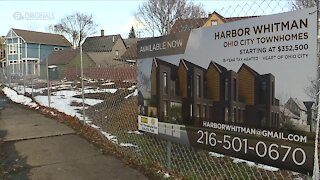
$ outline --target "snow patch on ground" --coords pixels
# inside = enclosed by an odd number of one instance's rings
[[[116,92],[118,90],[116,89],[85,89],[84,92],[85,94],[90,93],[112,93],[112,94]],[[80,93],[81,95],[81,92]]]
[[[133,147],[138,148],[138,146],[130,143],[120,143],[120,146],[125,147]]]
[[[35,103],[33,103],[31,98],[23,96],[24,95],[18,95],[17,92],[9,88],[5,87],[4,86],[3,91],[7,97],[13,101],[14,102],[25,105],[31,107],[35,108],[35,107],[39,106]]]
[[[169,173],[165,173],[163,177],[164,178],[170,178],[170,177]]]
[[[134,85],[130,87],[129,86],[128,90],[132,90],[136,89],[136,86]]]
[[[209,156],[211,156],[219,158],[224,157],[224,155],[222,154],[217,153],[213,152],[209,152]]]
[[[11,88],[15,90],[19,93],[22,94],[23,94],[25,90],[26,93],[30,93],[31,95],[32,91],[34,93],[41,93],[42,95],[43,91],[47,90],[47,88],[41,88],[37,89],[33,88],[33,89],[28,87],[24,88],[23,86],[20,86],[16,87]]]
[[[71,103],[82,103],[82,99],[73,97],[73,96],[82,94],[79,92],[67,90],[62,90],[64,91],[58,91],[51,94],[53,94],[50,98],[50,107],[57,109],[59,111],[71,116],[74,116],[82,120],[83,118],[82,114],[78,113],[79,107],[73,106],[71,106]],[[44,106],[49,107],[48,100],[48,96],[36,96],[35,99],[40,105]],[[91,99],[85,99],[85,104],[92,106],[99,103],[103,102],[103,100]],[[86,119],[88,119],[87,116]]]
[[[125,99],[127,99],[132,96],[137,96],[138,95],[138,91],[137,88],[134,92],[126,96]]]
[[[141,135],[144,134],[138,131],[129,131],[126,133],[130,134],[134,134]]]
[[[113,82],[109,82],[101,84],[103,86],[107,86],[116,84]]]
[[[117,144],[118,143],[118,139],[117,141],[116,136],[114,136],[106,132],[102,131],[101,132],[106,138],[112,142]]]
[[[96,129],[100,129],[100,127],[93,124],[88,123],[90,126]]]

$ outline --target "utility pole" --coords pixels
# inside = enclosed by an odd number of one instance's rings
[[[319,171],[319,166],[318,151],[318,147],[319,129],[319,110],[320,112],[319,105],[319,99],[320,95],[319,92],[319,88],[320,82],[319,84],[320,76],[320,43],[319,38],[320,34],[319,29],[320,31],[319,25],[320,27],[320,15],[319,11],[320,5],[320,0],[317,0],[316,3],[317,12],[316,10],[317,16],[317,59],[318,63],[317,70],[317,97],[316,102],[317,112],[316,127],[315,145],[314,156],[314,164],[313,175],[313,179],[318,179],[320,178]]]
[[[51,96],[50,98],[51,94],[50,90],[51,92],[50,88],[51,84],[50,86],[49,70],[48,63],[48,58],[46,58],[46,62],[47,76],[47,88],[48,102],[48,107],[51,107]]]
[[[84,125],[86,121],[85,110],[85,106],[84,91],[84,82],[83,78],[84,80],[83,69],[83,63],[82,48],[82,43],[80,46],[80,56],[81,72],[81,88],[82,98],[83,114],[83,121]]]

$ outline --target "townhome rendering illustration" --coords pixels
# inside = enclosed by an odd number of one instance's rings
[[[157,102],[156,115],[162,121],[174,123],[183,123],[193,125],[198,124],[203,121],[236,124],[259,128],[263,127],[268,128],[280,128],[281,125],[280,118],[279,100],[275,98],[275,77],[271,74],[265,74],[261,75],[245,64],[243,64],[237,72],[229,70],[215,62],[211,61],[207,68],[203,68],[184,59],[181,59],[178,66],[154,57],[151,72],[151,97]]]

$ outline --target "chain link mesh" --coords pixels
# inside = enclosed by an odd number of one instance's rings
[[[52,78],[49,83],[47,82],[46,75],[34,76],[25,76],[11,73],[13,68],[11,65],[1,69],[1,82],[3,82],[20,93],[29,95],[37,100],[40,96],[47,97],[49,84],[50,88],[51,99],[67,99],[69,96],[73,98],[69,103],[71,107],[78,109],[78,119],[83,120],[82,114],[85,112],[87,123],[103,133],[107,139],[113,143],[114,147],[123,155],[125,159],[130,159],[139,164],[152,167],[157,167],[166,171],[173,173],[186,179],[306,179],[310,178],[309,176],[289,171],[281,170],[268,170],[260,168],[253,163],[242,162],[237,159],[194,148],[160,139],[152,135],[139,132],[137,128],[137,118],[138,96],[136,75],[137,65],[134,63],[137,59],[137,50],[136,46],[137,40],[126,44],[128,51],[120,52],[110,59],[110,57],[102,52],[89,52],[84,50],[83,72],[84,76],[84,102],[85,110],[82,109],[81,92],[81,67],[79,61],[76,63],[69,62],[57,65],[56,70],[50,71]],[[265,15],[289,11],[294,7],[292,1],[268,1],[263,0],[257,1],[243,2],[236,6],[228,6],[214,11],[225,17],[225,22],[229,22],[239,20],[242,18]],[[196,20],[185,20],[185,22],[176,23],[172,29],[171,33],[188,30],[205,26],[203,18]],[[79,60],[80,55],[78,51],[74,59]],[[55,65],[49,61],[49,65]]]

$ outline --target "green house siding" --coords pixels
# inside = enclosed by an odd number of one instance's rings
[[[80,73],[81,63],[80,58],[80,54],[77,54],[73,59],[72,58],[68,64],[59,64],[55,65],[54,63],[50,65],[54,65],[57,66],[58,76],[59,79],[63,79],[65,77],[64,73],[66,69],[78,69]],[[83,53],[83,68],[85,68],[95,66],[95,64],[93,60],[85,53]],[[46,66],[45,64],[41,66],[44,68],[41,68],[41,78],[45,79],[47,78],[47,74],[45,66]]]

